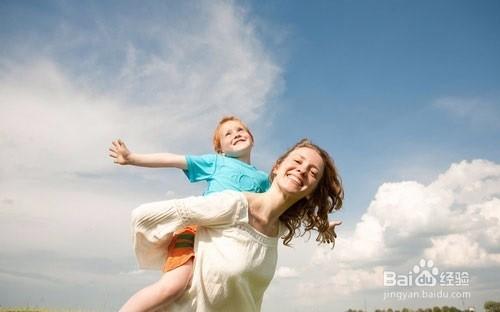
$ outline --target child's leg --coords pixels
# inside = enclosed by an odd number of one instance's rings
[[[142,289],[131,297],[120,310],[120,312],[132,312],[149,311],[160,306],[169,305],[179,297],[185,290],[190,282],[193,265],[193,260],[191,259],[183,265],[165,273],[164,273],[159,281]]]
[[[189,226],[176,232],[168,247],[168,255],[163,268],[164,273],[159,281],[139,291],[130,298],[120,310],[122,312],[133,311],[131,312],[144,311],[148,311],[160,307],[166,307],[178,298],[186,289],[190,281],[193,268],[194,250],[194,241],[196,230],[196,226]]]

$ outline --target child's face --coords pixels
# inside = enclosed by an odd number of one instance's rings
[[[231,120],[224,123],[220,128],[219,132],[220,138],[220,142],[222,153],[228,156],[238,158],[250,154],[253,143],[252,139],[249,133],[243,125],[238,121]]]

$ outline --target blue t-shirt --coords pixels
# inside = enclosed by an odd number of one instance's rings
[[[184,172],[188,178],[190,182],[207,181],[208,186],[202,195],[207,195],[216,192],[227,190],[262,193],[266,191],[270,186],[268,175],[264,172],[257,169],[253,166],[237,159],[216,154],[209,154],[200,156],[186,155],[187,168]]]

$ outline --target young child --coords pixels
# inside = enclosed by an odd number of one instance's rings
[[[182,169],[190,182],[206,181],[208,185],[204,195],[225,190],[232,190],[246,192],[265,192],[270,185],[267,173],[258,170],[250,164],[251,152],[254,141],[253,135],[241,120],[233,116],[221,118],[216,128],[213,137],[213,146],[216,154],[211,154],[199,156],[165,153],[157,154],[138,154],[130,152],[122,140],[114,141],[110,151],[110,157],[114,159],[115,163],[123,165],[132,165],[157,168],[162,167],[169,167]],[[119,311],[147,311],[162,306],[167,306],[180,296],[189,284],[192,272],[194,253],[194,241],[196,229],[193,225],[175,233],[168,247],[167,256],[163,270],[164,274],[159,281],[141,290],[132,296]]]

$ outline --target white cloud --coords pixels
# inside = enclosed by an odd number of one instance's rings
[[[292,300],[299,304],[305,306],[328,304],[332,302],[332,300],[336,301],[361,290],[374,289],[383,285],[383,268],[378,266],[367,270],[361,269],[346,269],[334,272],[322,272],[321,277],[315,277],[313,281],[301,281],[296,288],[296,297]]]
[[[380,266],[378,266],[368,270],[358,269],[352,269],[340,270],[332,279],[333,284],[333,288],[336,293],[347,295],[363,289],[377,288],[383,285],[383,268]]]
[[[41,174],[45,176],[69,172],[90,172],[110,166],[106,158],[106,144],[118,133],[123,131],[120,122],[126,116],[115,100],[100,96],[95,96],[82,90],[78,90],[52,61],[45,60],[27,65],[11,65],[3,71],[0,77],[0,132],[3,138],[0,142],[0,146],[3,152],[0,156],[0,162],[10,164],[2,168],[3,174],[8,178],[18,179],[25,175]]]
[[[483,236],[488,247],[497,249],[500,248],[500,232],[497,227],[500,226],[500,199],[494,198],[491,200],[483,203],[479,205],[473,205],[469,207],[470,212],[468,213],[474,217],[472,218],[477,218],[478,213],[484,220],[484,221],[488,226],[484,229]]]
[[[316,248],[311,259],[311,265],[302,276],[307,276],[308,270],[324,267],[323,276],[331,276],[326,282],[310,281],[304,280],[300,290],[327,288],[345,295],[374,288],[380,287],[383,279],[382,270],[406,271],[422,257],[433,261],[441,269],[472,269],[498,267],[500,263],[500,251],[498,247],[500,242],[500,165],[486,160],[474,160],[454,163],[432,183],[424,185],[414,181],[407,181],[395,183],[385,183],[380,186],[372,202],[351,235],[347,234],[340,236],[333,252],[328,248]]]
[[[342,259],[341,263],[355,261],[362,259],[378,259],[383,256],[385,248],[385,244],[383,235],[384,229],[382,224],[377,219],[372,216],[366,214],[362,216],[362,221],[358,223],[352,237],[348,238],[340,237],[337,238],[335,248],[333,252],[330,248],[326,247],[317,248],[314,252],[312,260],[313,264],[320,264],[335,261],[336,257]],[[359,242],[363,242],[363,244],[357,243]]]
[[[500,189],[499,179],[500,173],[500,166],[492,162],[485,160],[478,159],[470,162],[464,161],[452,164],[445,173],[440,175],[436,181],[429,186],[430,190],[435,192],[442,191],[451,192],[447,195],[453,197],[455,204],[464,205],[475,204],[499,195]]]
[[[470,162],[464,161],[454,164],[435,181],[426,186],[414,181],[395,183],[386,183],[381,186],[361,221],[357,224],[352,238],[344,240],[339,239],[337,258],[343,262],[353,261],[364,262],[372,262],[376,260],[392,259],[401,252],[401,248],[411,240],[431,242],[428,239],[458,232],[463,233],[468,233],[472,239],[479,239],[479,235],[485,231],[490,231],[497,225],[494,216],[500,195],[500,165],[484,160],[474,160]],[[486,221],[484,215],[491,217]],[[415,250],[414,255],[421,251]]]
[[[485,249],[481,248],[479,243],[464,234],[452,234],[444,237],[431,238],[432,246],[424,250],[424,254],[427,259],[432,259],[441,265],[449,267],[472,267],[486,265],[500,264],[500,254],[488,254]]]
[[[299,275],[299,274],[295,268],[285,266],[281,266],[276,270],[275,277],[278,278],[291,278],[298,277]]]

